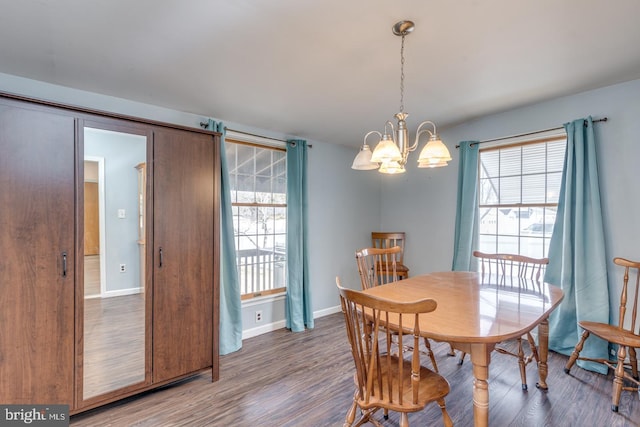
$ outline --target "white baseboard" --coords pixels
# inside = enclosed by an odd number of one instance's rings
[[[143,292],[143,289],[139,287],[135,288],[131,288],[118,290],[107,291],[101,296],[104,297],[114,297],[128,295],[138,294]]]
[[[263,325],[262,326],[243,330],[242,335],[242,340],[249,338],[257,336],[266,333],[281,329],[286,327],[286,321],[284,320],[279,321]],[[336,306],[314,312],[314,319],[337,313],[341,311],[341,306]]]
[[[314,312],[314,319],[341,312],[341,306],[336,306],[332,307]]]
[[[266,324],[262,326],[249,329],[243,330],[242,335],[242,340],[253,337],[280,329],[284,328],[286,325],[285,319],[280,321]]]

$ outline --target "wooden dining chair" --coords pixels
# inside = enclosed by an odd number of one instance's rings
[[[423,410],[430,402],[437,402],[441,410],[445,426],[454,426],[447,412],[444,399],[450,390],[449,384],[444,377],[422,365],[418,348],[420,336],[419,315],[435,310],[437,303],[432,299],[425,299],[413,302],[396,302],[375,297],[362,292],[341,287],[339,278],[336,279],[345,320],[346,330],[355,367],[354,380],[356,389],[352,403],[347,413],[343,427],[360,426],[368,422],[380,427],[380,422],[372,416],[382,408],[386,420],[389,411],[400,412],[400,427],[409,427],[408,413]],[[399,329],[410,335],[409,341],[413,349],[410,357],[404,357],[402,353],[394,356],[391,351],[391,330],[385,327],[387,321],[393,322]],[[402,345],[402,334],[397,334]],[[360,411],[360,418],[356,421],[356,415]]]
[[[371,232],[372,242],[372,247],[380,249],[385,249],[397,246],[401,248],[401,251],[397,259],[396,272],[399,279],[403,279],[409,276],[409,268],[404,264],[405,236],[405,232]]]
[[[640,348],[640,326],[640,322],[636,323],[640,302],[640,261],[632,261],[618,257],[613,260],[616,265],[624,267],[623,284],[621,291],[619,306],[619,320],[617,325],[588,321],[579,321],[578,325],[584,330],[580,340],[576,345],[565,367],[565,373],[569,373],[576,360],[582,360],[595,362],[603,364],[614,371],[611,410],[618,413],[619,404],[622,390],[639,392],[640,385],[636,350]],[[585,342],[592,334],[617,346],[617,361],[589,358],[579,356]],[[635,276],[635,290],[632,294],[628,288],[629,278]],[[630,295],[632,298],[631,311],[627,310],[627,306]],[[632,386],[625,384],[625,380],[629,383],[636,384]],[[629,354],[629,362],[626,361],[627,353]],[[627,371],[631,368],[631,374]]]
[[[363,290],[399,280],[399,276],[397,268],[398,264],[398,260],[401,255],[401,248],[398,246],[387,248],[364,248],[356,251],[355,255],[358,269],[361,280],[361,287]],[[433,367],[436,372],[438,372],[437,363],[428,338],[424,338],[425,346]],[[398,349],[402,349],[402,351],[411,350],[409,346],[399,346]]]
[[[540,280],[546,266],[549,262],[549,258],[534,258],[521,255],[498,253],[492,254],[474,251],[473,255],[480,261],[480,275],[494,276],[497,285],[523,287],[531,285],[535,287]],[[515,357],[518,361],[520,371],[522,391],[528,389],[526,377],[526,366],[534,360],[537,364],[539,359],[536,343],[530,332],[524,336],[517,338],[517,352],[510,351],[500,346],[496,346],[495,351],[499,353]],[[525,352],[523,344],[524,339],[529,344],[529,354]],[[466,353],[461,353],[458,364],[462,364]]]
[[[483,275],[487,274],[503,277],[517,277],[539,281],[545,269],[549,262],[549,258],[534,258],[516,254],[496,253],[486,253],[474,250],[473,255],[479,260],[480,266],[480,273]]]
[[[355,256],[361,280],[362,289],[366,289],[399,280],[397,268],[402,249],[398,246],[387,248],[364,248],[356,251]]]

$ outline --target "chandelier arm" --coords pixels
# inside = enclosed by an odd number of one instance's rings
[[[385,123],[384,131],[385,135],[388,135],[387,130],[387,126],[390,126],[392,130],[391,135],[391,137],[394,143],[397,143],[396,139],[394,123],[389,120]]]
[[[436,135],[437,135],[437,132],[435,123],[431,121],[428,120],[421,122],[416,131],[416,142],[417,142],[419,134],[421,134],[421,130],[424,125],[429,124],[433,127],[433,132],[429,132],[431,136]]]
[[[366,146],[367,142],[366,143],[367,139],[371,134],[377,134],[380,140],[381,138],[382,140],[382,134],[378,131],[374,130],[367,133],[364,138],[364,143]]]
[[[416,131],[416,135],[414,143],[411,147],[407,148],[410,153],[416,150],[419,144],[419,140],[421,135],[425,133],[429,134],[429,138],[433,137],[433,136],[437,135],[436,130],[436,124],[429,120],[421,122]],[[421,129],[425,125],[430,125],[434,128],[432,133],[429,129]]]
[[[417,146],[421,136],[425,133],[429,136],[428,140],[432,140],[430,139],[436,134],[432,133],[429,129],[422,129],[421,131],[416,134],[416,146]]]
[[[412,145],[406,148],[406,151],[407,153],[415,151],[418,145],[418,140],[416,137],[416,139]]]
[[[427,134],[428,134],[430,138],[434,135],[431,131],[427,129],[423,129],[416,134],[416,144],[414,145],[418,145],[418,142],[421,135],[426,133]]]

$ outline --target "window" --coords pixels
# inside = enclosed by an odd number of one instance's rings
[[[242,300],[286,291],[286,153],[285,149],[226,139],[226,153],[229,170],[235,241],[237,252],[237,264]]]
[[[555,221],[559,195],[566,144],[566,136],[558,136],[539,140],[499,145],[480,149],[479,156],[480,165],[479,178],[479,250],[485,252],[513,253],[537,258],[548,257],[549,243]]]

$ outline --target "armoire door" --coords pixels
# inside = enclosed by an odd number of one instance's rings
[[[153,284],[153,382],[161,382],[212,366],[213,337],[214,253],[214,138],[210,135],[167,129],[154,131],[153,208],[153,255],[154,259]]]
[[[22,108],[20,103],[1,100],[0,105],[0,326],[0,400],[4,404],[72,404],[74,377],[74,267],[75,263],[74,234],[74,173],[75,169],[74,150],[75,125],[74,118],[42,110]]]

